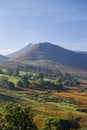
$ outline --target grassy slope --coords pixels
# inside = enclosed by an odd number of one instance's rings
[[[34,120],[38,126],[38,128],[40,128],[44,122],[46,118],[53,117],[67,118],[68,115],[71,114],[77,117],[87,118],[87,114],[83,112],[77,111],[78,108],[87,108],[87,99],[86,92],[81,93],[81,92],[77,91],[79,90],[74,88],[66,92],[59,92],[51,90],[50,91],[46,90],[42,91],[43,90],[39,90],[25,89],[25,88],[18,91],[14,91],[16,90],[11,91],[11,90],[0,89],[0,102],[5,102],[10,101],[19,103],[23,104],[27,104],[31,106],[33,110],[36,115]],[[9,79],[9,81],[13,81],[15,85],[19,78],[18,77],[10,76],[7,75]],[[83,125],[83,127],[86,123],[86,121],[84,121],[84,123],[80,125]],[[25,74],[25,72],[21,72],[21,74]],[[85,86],[87,85],[87,81],[85,80],[86,85]],[[1,76],[3,76],[2,74]]]
[[[26,48],[25,46],[24,52],[25,53],[23,53],[15,58],[15,59],[12,60],[14,61],[21,62],[21,61],[26,63],[27,62],[33,61],[32,62],[32,64],[34,60],[34,63],[37,63],[38,60],[40,63],[40,64],[43,63],[48,63],[46,62],[51,61],[52,63],[61,64],[68,66],[70,66],[78,68],[82,68],[87,69],[86,62],[87,64],[87,56],[86,54],[78,53],[71,51],[65,49],[59,46],[51,44],[46,42],[46,43],[41,44],[43,43],[36,44],[32,47],[28,49],[28,47]]]
[[[46,118],[53,117],[67,118],[68,115],[71,114],[77,117],[87,118],[87,114],[83,112],[76,111],[80,105],[79,106],[78,102],[76,104],[76,100],[77,101],[80,101],[81,107],[85,105],[83,104],[87,104],[87,98],[84,92],[83,94],[82,94],[78,92],[79,93],[71,92],[63,92],[59,93],[61,92],[50,91],[47,95],[47,91],[35,90],[27,89],[23,89],[20,91],[16,91],[6,90],[0,89],[0,102],[5,102],[10,101],[19,103],[24,104],[26,104],[32,107],[32,109],[36,115],[34,120],[37,124],[37,125],[41,125],[37,127],[41,127]],[[73,103],[69,103],[69,99],[72,97],[73,100],[74,98],[75,104]],[[54,103],[53,99],[56,99]],[[40,124],[38,124],[37,119],[38,120]],[[86,105],[85,107],[87,107]],[[39,117],[40,115],[40,119]],[[41,119],[42,117],[42,121]],[[86,100],[83,100],[84,99]]]

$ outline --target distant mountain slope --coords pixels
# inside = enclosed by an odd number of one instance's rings
[[[87,51],[75,51],[78,53],[83,54],[87,54]]]
[[[13,53],[6,55],[11,58],[19,57],[21,54],[25,53],[30,50],[33,46],[33,44],[29,43],[31,44],[29,44],[25,47]]]
[[[4,62],[8,60],[9,58],[0,54],[0,62]]]
[[[26,62],[30,61],[34,62],[32,61],[36,62],[41,61],[43,60],[45,63],[46,59],[47,61],[51,61],[51,63],[61,64],[70,66],[75,67],[84,68],[82,69],[87,69],[87,54],[79,53],[72,51],[70,51],[59,46],[55,45],[54,45],[50,43],[44,42],[46,43],[41,43],[35,44],[31,47],[28,48],[28,46],[22,49],[26,50],[22,52],[19,56],[17,55],[18,56],[14,58],[13,61],[19,61],[21,62],[26,61]]]

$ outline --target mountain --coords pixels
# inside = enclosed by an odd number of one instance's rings
[[[31,43],[29,44],[25,47],[13,53],[7,55],[7,57],[12,58],[18,57],[18,56],[23,54],[24,53],[25,53],[30,50],[33,46],[33,44]]]
[[[76,51],[77,53],[86,54],[87,54],[87,51]]]
[[[0,54],[0,62],[4,62],[8,60],[9,58]]]
[[[14,61],[18,61],[22,63],[22,62],[26,62],[27,63],[32,61],[33,62],[39,63],[42,62],[47,62],[47,61],[52,64],[53,63],[57,64],[55,65],[60,64],[69,66],[74,67],[85,69],[87,69],[87,54],[82,53],[78,52],[79,53],[72,51],[68,50],[56,45],[46,42],[45,43],[31,44],[30,44],[24,48],[13,54],[16,54],[15,57],[13,56],[15,58],[11,59]],[[12,55],[9,56],[12,57],[13,53]]]

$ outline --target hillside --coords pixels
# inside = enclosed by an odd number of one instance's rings
[[[83,69],[87,69],[87,54],[82,53],[78,52],[79,53],[72,51],[70,51],[59,46],[55,45],[54,45],[50,43],[45,42],[45,43],[31,44],[27,46],[21,50],[18,51],[20,52],[14,53],[18,55],[15,55],[15,57],[13,56],[15,58],[11,59],[16,62],[16,61],[23,62],[21,63],[27,62],[25,63],[31,62],[31,61],[36,63],[44,61],[42,62],[44,63],[48,61],[50,63],[60,64],[72,67],[76,67],[77,69],[77,67]],[[11,58],[13,54],[11,55],[10,56]]]
[[[8,60],[9,58],[0,54],[0,62],[4,62]]]
[[[23,54],[24,53],[25,53],[30,50],[33,46],[33,44],[28,44],[27,46],[13,53],[6,55],[10,58],[20,57],[18,56]]]

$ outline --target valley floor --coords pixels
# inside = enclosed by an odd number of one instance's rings
[[[83,92],[75,91],[74,88],[70,90],[63,92],[59,92],[55,90],[36,90],[25,88],[20,89],[22,90],[10,90],[0,89],[0,101],[2,105],[2,102],[9,102],[7,101],[19,103],[23,105],[27,104],[28,105],[31,107],[32,107],[33,113],[34,111],[35,116],[34,120],[38,127],[39,129],[42,126],[45,121],[46,118],[53,117],[57,117],[65,119],[70,117],[68,116],[81,117],[81,127],[86,126],[87,122],[87,93],[85,92]]]

